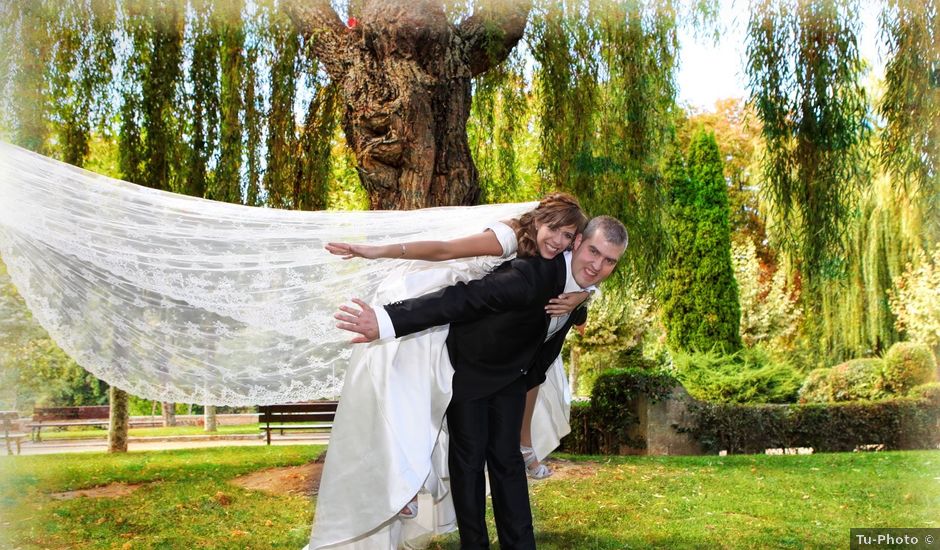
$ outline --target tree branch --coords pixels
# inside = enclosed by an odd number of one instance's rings
[[[532,4],[531,0],[509,0],[489,2],[483,7],[478,7],[475,13],[459,24],[458,31],[467,47],[467,54],[472,76],[477,76],[504,61],[523,36]]]
[[[347,67],[351,60],[349,53],[349,43],[354,33],[353,29],[347,28],[330,4],[329,0],[316,0],[304,1],[300,0],[287,3],[286,10],[291,19],[306,39],[313,39],[313,49],[319,61],[323,64],[333,81],[339,81],[347,71]]]

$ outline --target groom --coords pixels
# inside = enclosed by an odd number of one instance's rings
[[[446,346],[454,369],[453,398],[446,414],[450,439],[449,465],[454,503],[462,549],[489,548],[485,521],[485,489],[484,464],[489,472],[496,525],[501,549],[535,549],[526,475],[518,443],[525,402],[526,380],[544,380],[545,358],[555,359],[573,319],[550,319],[543,310],[548,300],[566,292],[591,288],[611,274],[627,246],[627,233],[621,222],[609,216],[601,216],[591,220],[583,233],[576,238],[573,252],[558,255],[552,261],[537,257],[510,260],[482,279],[457,284],[417,298],[396,302],[375,310],[360,300],[353,300],[362,310],[344,306],[336,316],[339,328],[358,333],[353,343],[369,342],[381,338],[402,337],[437,325],[451,324]]]

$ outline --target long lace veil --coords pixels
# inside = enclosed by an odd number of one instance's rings
[[[36,319],[69,356],[100,379],[144,398],[175,402],[224,405],[266,404],[337,396],[350,354],[349,335],[335,328],[332,316],[338,305],[355,296],[368,301],[383,278],[400,276],[421,262],[343,260],[322,249],[328,240],[372,243],[453,238],[479,230],[491,221],[511,218],[533,207],[534,203],[438,208],[413,211],[303,212],[233,205],[159,191],[99,175],[0,142],[0,252],[13,281]]]

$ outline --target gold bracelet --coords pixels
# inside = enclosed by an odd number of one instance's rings
[[[405,244],[401,243],[400,242],[401,252],[401,257],[404,257],[406,253],[406,249]]]

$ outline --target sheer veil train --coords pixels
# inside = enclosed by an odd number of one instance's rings
[[[344,261],[322,250],[326,241],[373,242],[455,238],[495,220],[511,218],[535,206],[531,203],[436,208],[413,211],[303,212],[233,205],[159,191],[92,173],[0,142],[0,253],[17,288],[35,317],[57,343],[84,368],[103,380],[141,397],[165,401],[223,405],[255,405],[338,396],[349,355],[348,335],[334,328],[332,317],[337,305],[353,296],[371,297],[385,278],[414,268],[415,261]]]

